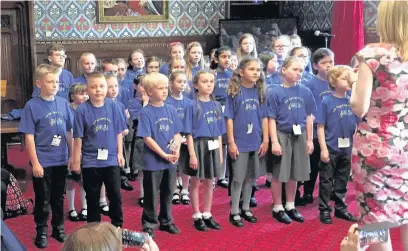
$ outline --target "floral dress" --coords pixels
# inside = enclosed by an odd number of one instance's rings
[[[397,56],[396,49],[389,45],[383,44],[375,44],[365,47],[356,55],[365,61],[373,72],[374,77],[372,93],[370,101],[370,108],[360,124],[354,140],[352,159],[352,168],[355,182],[356,196],[360,221],[365,223],[389,221],[400,224],[408,224],[408,62],[404,62]]]

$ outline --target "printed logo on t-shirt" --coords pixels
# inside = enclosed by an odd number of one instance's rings
[[[179,108],[176,108],[178,114],[180,118],[180,119],[184,119],[185,115],[185,109],[181,107],[177,107]]]
[[[241,102],[242,106],[243,104],[245,108],[245,111],[253,111],[257,110],[257,108],[259,105],[259,100],[254,98],[248,98],[250,99],[246,99]]]
[[[208,111],[204,114],[204,115],[207,122],[207,124],[216,123],[218,122],[216,121],[222,118],[217,114],[217,112],[213,110],[212,110]]]
[[[109,129],[108,123],[111,123],[111,121],[110,119],[105,117],[103,117],[96,119],[93,123],[93,124],[95,127],[95,132],[102,131],[108,131]]]
[[[288,109],[291,110],[294,108],[298,108],[298,109],[302,107],[302,105],[304,102],[302,98],[298,97],[291,97],[285,100],[285,104],[288,105]]]
[[[326,90],[322,92],[319,94],[319,96],[322,100],[323,99],[328,96],[332,94],[333,92],[330,90]]]
[[[167,118],[162,118],[158,119],[155,123],[158,127],[158,131],[161,132],[169,132],[170,130],[170,124],[173,124],[173,121],[171,119]]]
[[[227,89],[228,85],[229,78],[220,78],[215,81],[217,81],[216,86],[217,84],[218,88],[223,89]]]
[[[64,116],[64,114],[58,111],[53,111],[55,112],[50,112],[46,115],[46,119],[49,119],[49,123],[51,126],[63,124],[64,120],[62,119]]]
[[[353,114],[351,110],[351,108],[349,104],[342,104],[340,105],[335,105],[337,106],[333,109],[333,113],[337,112],[337,110],[340,110],[339,113],[340,118],[343,118],[345,116],[353,116]]]

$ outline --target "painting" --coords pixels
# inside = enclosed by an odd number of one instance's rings
[[[126,1],[110,0],[97,0],[98,20],[99,23],[116,23],[153,22],[157,21],[160,22],[167,21],[169,17],[169,0],[130,0]]]
[[[292,35],[297,33],[297,18],[283,18],[281,19],[266,19],[244,20],[220,20],[220,34],[219,41],[221,46],[226,46],[230,47],[234,51],[236,51],[239,40],[241,36],[245,33],[251,33],[254,37],[258,52],[269,51],[271,47],[272,39],[277,37],[281,35]]]

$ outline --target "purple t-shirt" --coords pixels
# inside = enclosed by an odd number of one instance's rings
[[[59,76],[59,89],[56,95],[65,99],[68,101],[69,99],[69,91],[71,87],[75,82],[74,78],[71,72],[68,71],[64,69],[62,69],[62,71],[60,75]],[[40,90],[36,85],[32,94],[32,97],[38,97],[40,93]]]
[[[186,98],[185,97],[181,100],[176,99],[171,96],[169,96],[166,101],[166,104],[173,106],[177,111],[182,123],[182,128],[181,132],[185,133],[185,129],[189,123],[190,125],[191,123],[191,109],[188,109],[189,106],[191,106],[192,102],[190,99]]]
[[[54,166],[66,165],[69,157],[68,152],[67,137],[66,132],[71,130],[73,126],[73,115],[70,107],[67,101],[57,95],[53,101],[46,101],[39,97],[35,97],[28,101],[23,111],[19,125],[18,131],[25,134],[30,134],[34,135],[35,146],[38,159],[40,163],[44,168]],[[59,146],[53,146],[52,143],[55,135],[61,139]]]
[[[142,110],[143,106],[143,101],[138,98],[139,97],[133,97],[129,102],[128,109],[131,120],[133,121],[137,119],[139,119],[141,110]]]
[[[226,71],[217,71],[217,74],[215,80],[215,87],[213,93],[215,99],[223,104],[225,103],[227,96],[227,92],[228,84],[232,76],[232,72],[228,70],[224,70]]]
[[[85,76],[83,75],[78,76],[76,79],[75,77],[74,83],[77,83],[85,85],[87,84],[87,80]]]
[[[101,107],[95,107],[88,101],[78,106],[75,115],[74,130],[73,132],[74,138],[82,138],[82,168],[118,166],[117,155],[117,136],[127,128],[122,118],[119,106],[112,99],[105,99],[105,104]],[[98,149],[108,149],[108,156],[107,160],[97,160]]]
[[[174,136],[182,131],[182,125],[179,116],[175,108],[169,105],[165,104],[161,107],[156,107],[149,104],[142,109],[137,130],[137,137],[151,137],[160,147],[163,151],[169,154],[172,152],[168,147]],[[143,152],[145,165],[144,170],[153,171],[162,170],[170,168],[174,168],[177,167],[161,157],[155,152],[151,150],[145,143]]]

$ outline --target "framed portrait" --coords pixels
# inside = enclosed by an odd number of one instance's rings
[[[125,1],[113,0],[97,0],[98,23],[115,23],[150,22],[160,22],[167,21],[169,17],[169,0],[129,0]]]

